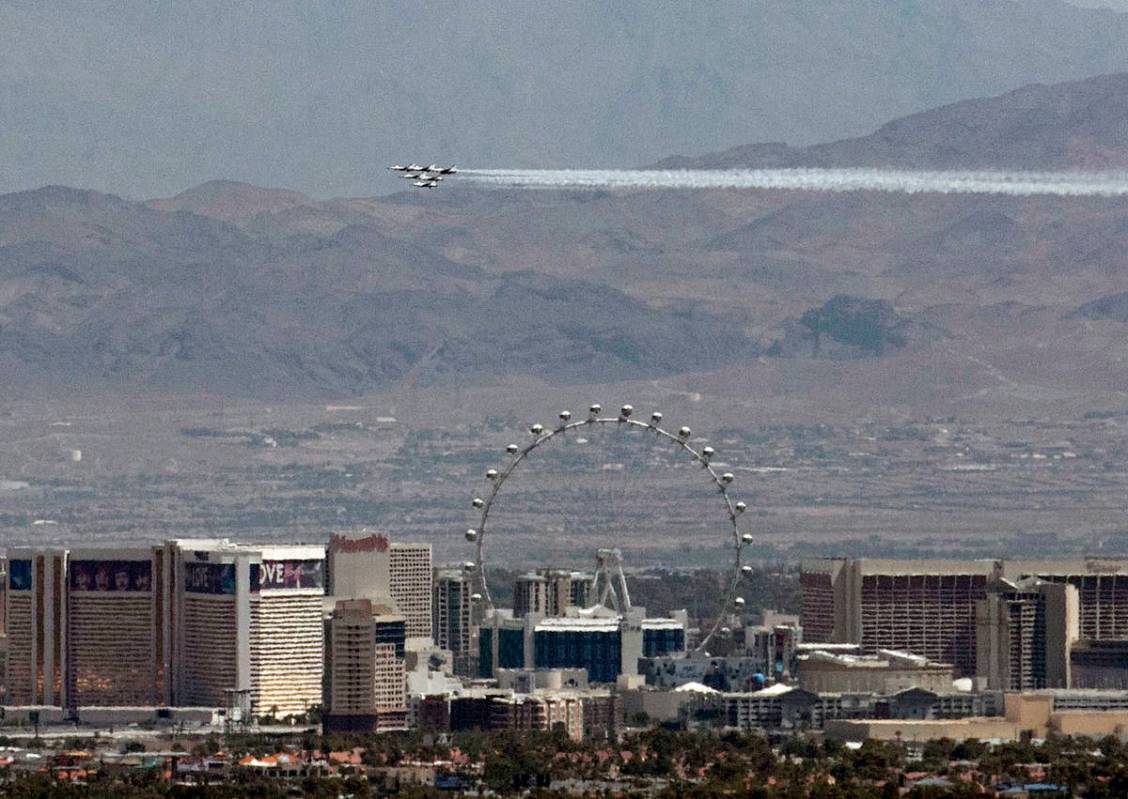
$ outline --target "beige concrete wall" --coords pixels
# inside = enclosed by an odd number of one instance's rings
[[[1122,735],[1128,731],[1128,711],[1072,710],[1052,712],[1053,698],[1049,693],[1025,694],[1012,693],[1005,696],[1005,718],[973,718],[949,720],[908,721],[894,720],[836,720],[826,722],[826,736],[840,740],[859,741],[871,738],[887,740],[920,741],[943,737],[962,740],[970,738],[1016,740],[1025,732],[1040,739],[1052,731],[1062,735],[1083,735],[1093,737],[1108,735]]]
[[[1042,693],[1035,694],[1029,693],[1007,693],[1004,698],[1004,713],[1007,720],[1020,726],[1024,729],[1033,730],[1040,734],[1045,731],[1053,708],[1053,695]]]
[[[1031,575],[1097,575],[1128,574],[1128,558],[1074,558],[1076,559],[1026,560],[1007,560],[1003,562],[1003,575],[1006,579],[1014,580]]]
[[[870,738],[880,740],[898,740],[906,742],[915,742],[941,738],[949,738],[954,740],[981,739],[1018,740],[1023,728],[1004,719],[994,718],[969,718],[969,719],[912,721],[908,720],[831,720],[826,722],[825,733],[828,738],[850,741],[862,741]]]
[[[327,551],[328,571],[330,582],[328,593],[341,599],[358,598],[381,599],[390,598],[390,545],[385,538],[381,540],[378,534],[363,532],[337,533]]]
[[[951,668],[900,668],[892,667],[848,666],[808,659],[800,661],[798,673],[799,688],[816,693],[868,693],[891,694],[914,687],[939,693],[950,692],[954,678]]]
[[[1071,686],[1071,648],[1080,636],[1080,611],[1079,594],[1076,586],[1062,583],[1040,585],[1039,589],[1045,598],[1046,656],[1046,686],[1052,688],[1067,688]]]
[[[1108,735],[1122,736],[1128,729],[1128,713],[1120,712],[1071,710],[1054,713],[1049,720],[1050,729],[1062,735],[1083,735],[1093,737],[1102,737]]]
[[[641,689],[621,691],[624,715],[628,722],[635,715],[640,712],[646,713],[651,720],[661,722],[676,721],[679,717],[682,708],[694,701],[694,695],[685,692],[659,691]]]
[[[984,559],[920,559],[877,559],[864,558],[851,561],[860,576],[883,575],[894,576],[917,575],[981,575],[989,577],[995,576],[1001,567],[999,561]]]

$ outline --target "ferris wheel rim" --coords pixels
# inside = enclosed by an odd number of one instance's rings
[[[614,425],[623,430],[639,429],[651,432],[687,454],[706,472],[722,498],[730,524],[733,554],[732,570],[722,600],[721,611],[707,633],[698,642],[695,651],[701,651],[722,627],[726,614],[745,603],[738,593],[744,573],[743,550],[752,543],[751,535],[741,532],[739,520],[747,505],[741,501],[735,501],[728,491],[735,478],[731,472],[719,472],[711,462],[715,453],[712,447],[704,446],[699,450],[691,445],[692,429],[683,426],[674,433],[661,426],[662,414],[654,411],[648,423],[634,419],[632,405],[624,405],[617,416],[602,416],[602,406],[593,404],[586,418],[573,421],[570,411],[560,412],[558,426],[546,429],[543,425],[535,424],[528,429],[535,439],[526,445],[508,444],[505,451],[512,457],[503,469],[489,469],[486,475],[492,486],[484,496],[475,495],[472,506],[480,512],[478,526],[467,530],[466,537],[474,546],[474,561],[463,565],[474,574],[487,609],[495,609],[486,579],[487,565],[483,548],[489,528],[489,515],[494,503],[506,482],[531,453],[569,431],[605,425]]]

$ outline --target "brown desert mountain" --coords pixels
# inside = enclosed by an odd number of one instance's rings
[[[487,384],[501,376],[526,375],[568,385],[714,371],[719,385],[739,386],[750,370],[775,374],[756,391],[821,391],[853,374],[893,403],[950,396],[961,401],[1115,396],[1128,381],[1121,359],[1128,354],[1122,299],[1113,299],[1128,287],[1128,204],[1124,199],[738,191],[491,191],[451,179],[441,191],[318,201],[295,192],[224,182],[209,183],[169,199],[139,203],[59,186],[0,196],[0,363],[15,385],[58,384],[254,396],[339,396],[384,389],[399,384]],[[702,167],[782,165],[1073,169],[1128,164],[1128,74],[1050,86],[1031,86],[994,98],[957,103],[889,123],[868,137],[806,148],[760,145],[663,164]]]
[[[922,169],[1014,169],[1043,170],[1128,168],[1128,72],[1053,85],[1029,85],[997,97],[968,100],[925,111],[891,121],[869,135],[805,147],[791,147],[782,143],[753,144],[697,157],[671,157],[656,165],[663,168],[800,167],[892,167]]]

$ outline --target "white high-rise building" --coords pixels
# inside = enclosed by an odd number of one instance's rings
[[[263,547],[236,545],[223,541],[177,541],[171,545],[176,553],[177,579],[170,604],[174,609],[173,651],[176,668],[174,697],[177,704],[220,708],[228,701],[226,690],[248,690],[253,713],[283,716],[304,712],[321,702],[324,647],[322,609],[325,581],[324,549],[319,545],[267,546]]]
[[[177,705],[204,707],[223,707],[228,700],[225,690],[250,690],[250,590],[252,553],[227,542],[192,540],[170,542],[169,549],[174,559],[174,575],[168,605],[173,622],[171,632],[174,669],[173,688],[173,703]]]
[[[323,600],[325,593],[325,564],[323,546],[262,547],[256,593],[254,570],[252,565],[250,628],[251,649],[250,682],[252,704],[260,714],[273,712],[280,716],[305,712],[321,702],[324,647],[323,632]]]

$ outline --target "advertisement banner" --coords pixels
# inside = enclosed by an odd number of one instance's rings
[[[126,592],[148,592],[152,590],[152,567],[150,561],[86,560],[70,560],[69,565],[69,583],[71,591]]]
[[[324,561],[318,560],[263,561],[259,570],[258,588],[267,590],[282,589],[324,589]],[[256,587],[252,579],[252,588]]]
[[[9,589],[13,591],[18,591],[31,590],[32,586],[32,561],[29,559],[19,559],[9,561],[8,567],[9,571]]]
[[[232,595],[236,594],[235,565],[230,563],[185,562],[184,567],[184,590],[189,593],[223,595]]]

